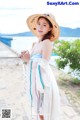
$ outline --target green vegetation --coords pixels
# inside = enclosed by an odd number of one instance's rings
[[[71,70],[76,72],[74,73],[80,77],[80,39],[77,39],[73,41],[64,41],[66,40],[55,41],[54,46],[53,53],[54,51],[57,55],[58,53],[59,58],[57,59],[56,60],[57,65],[59,69],[61,68],[62,69],[66,68],[64,67],[68,65],[71,69]]]
[[[78,85],[76,84],[80,85],[80,80],[79,80],[76,78],[74,78],[72,82],[72,83]]]

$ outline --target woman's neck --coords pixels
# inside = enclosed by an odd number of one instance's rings
[[[39,38],[38,42],[40,43],[42,40],[42,38]]]

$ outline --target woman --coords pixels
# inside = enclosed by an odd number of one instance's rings
[[[31,115],[33,117],[29,119],[32,120],[30,119],[39,120],[58,120],[59,116],[60,104],[60,97],[58,88],[57,83],[55,79],[52,71],[49,65],[49,62],[52,50],[52,42],[57,39],[58,39],[59,35],[59,27],[54,18],[53,15],[49,14],[33,14],[35,15],[31,15],[27,20],[27,24],[29,28],[38,38],[39,39],[38,42],[33,44],[30,54],[28,51],[24,51],[22,52],[20,57],[27,63],[26,68],[26,73],[27,87],[27,91],[28,99],[30,103],[31,107]]]

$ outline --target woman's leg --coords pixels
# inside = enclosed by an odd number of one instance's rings
[[[44,120],[44,115],[42,114],[43,112],[42,113],[43,109],[43,103],[44,97],[44,93],[42,93],[38,92],[39,95],[38,104],[39,116],[40,120]]]

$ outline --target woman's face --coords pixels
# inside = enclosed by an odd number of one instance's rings
[[[48,33],[50,31],[51,31],[52,28],[50,28],[49,24],[45,18],[40,18],[37,23],[37,25],[36,29],[38,33],[39,37],[42,37],[40,38],[44,37],[44,35]]]

